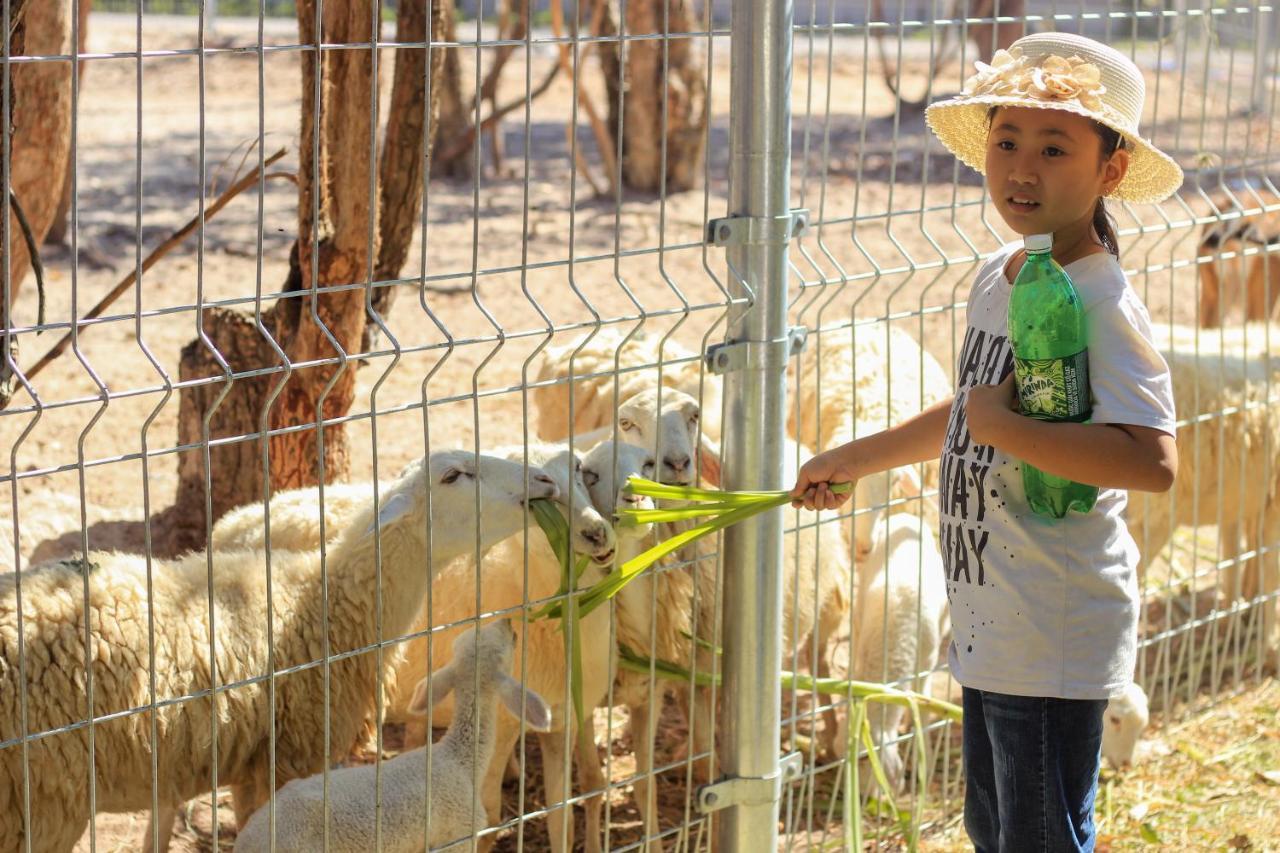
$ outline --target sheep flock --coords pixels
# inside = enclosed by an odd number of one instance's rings
[[[221,786],[229,787],[239,832],[235,850],[419,850],[480,833],[486,850],[503,824],[503,778],[524,769],[522,743],[537,739],[550,849],[602,851],[608,756],[626,746],[635,758],[630,784],[649,851],[666,850],[657,790],[673,767],[662,767],[660,714],[667,699],[688,726],[687,742],[668,744],[696,783],[715,778],[717,690],[623,666],[638,659],[704,672],[716,671],[724,565],[711,538],[680,548],[574,627],[536,614],[565,589],[562,565],[531,516],[529,501],[552,501],[585,568],[573,583],[582,588],[689,524],[618,525],[618,510],[653,506],[623,487],[631,474],[679,485],[719,485],[723,431],[721,380],[675,340],[605,331],[542,351],[530,397],[537,442],[430,453],[390,480],[286,491],[226,513],[211,530],[211,550],[166,560],[113,551],[35,561],[0,576],[0,851],[71,851],[96,812],[150,812],[140,846],[166,849],[182,804]],[[846,643],[849,677],[930,691],[951,638],[942,565],[931,523],[936,464],[866,479],[842,513],[784,511],[784,669],[829,675],[836,647]],[[1279,362],[1269,360],[1260,330],[1226,328],[1204,335],[1172,326],[1159,342],[1175,378],[1182,468],[1171,495],[1132,500],[1127,512],[1147,570],[1181,525],[1217,524],[1221,530],[1224,601],[1263,603],[1265,643],[1275,665],[1275,594],[1280,585],[1280,471]],[[900,422],[951,395],[950,372],[912,336],[889,324],[854,325],[816,335],[791,365],[786,476],[811,453]],[[1146,695],[1137,683],[1109,708],[1104,754],[1116,767],[1129,763],[1149,716]],[[899,753],[905,721],[901,709],[868,717],[889,783],[898,788],[911,768]],[[836,759],[845,753],[845,702],[835,701],[812,719],[822,755]],[[353,761],[384,723],[404,725],[404,752],[369,763]],[[33,553],[32,530],[0,554]],[[59,530],[51,509],[37,535],[51,540]],[[596,713],[608,716],[611,743],[599,743]],[[585,838],[574,839],[575,809],[585,811]],[[60,508],[80,525],[78,501]]]

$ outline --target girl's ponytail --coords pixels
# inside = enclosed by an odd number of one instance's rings
[[[1099,197],[1096,202],[1092,219],[1092,224],[1107,251],[1119,260],[1119,252],[1118,239],[1115,229],[1114,221],[1107,211],[1103,198]]]
[[[1103,198],[1099,197],[1096,202],[1092,219],[1092,224],[1107,251],[1119,259],[1119,247],[1114,221],[1106,210]],[[1125,141],[1123,136],[1112,128],[1095,121],[1094,126],[1101,140],[1101,155],[1104,162],[1109,159],[1117,150],[1124,147]]]

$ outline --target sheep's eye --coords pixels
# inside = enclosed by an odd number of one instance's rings
[[[583,466],[581,460],[575,460],[575,471],[580,474],[581,474],[583,470]]]
[[[1109,719],[1112,724],[1116,726],[1120,726],[1121,721],[1118,716],[1111,716]]]
[[[651,478],[655,470],[655,463],[651,460],[650,460],[643,463],[642,472],[647,478]]]
[[[596,485],[599,481],[599,475],[593,471],[589,470],[582,472],[583,482],[589,487]]]
[[[629,432],[637,428],[634,422],[626,418],[619,419],[619,426],[622,431]]]
[[[441,478],[441,484],[451,484],[457,481],[457,480],[463,473],[460,469],[452,468],[446,471]]]

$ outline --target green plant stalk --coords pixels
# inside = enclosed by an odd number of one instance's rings
[[[620,514],[620,526],[633,526],[638,524],[678,521],[707,515],[711,518],[656,545],[628,561],[597,584],[575,594],[581,597],[579,617],[585,616],[610,599],[642,572],[663,557],[704,536],[714,533],[757,514],[789,503],[792,499],[789,491],[735,492],[662,484],[632,475],[625,487],[630,493],[658,499],[689,501],[704,501],[700,506],[650,510],[623,510]],[[563,603],[558,601],[536,614],[535,618],[557,618],[563,614]],[[853,487],[849,482],[832,485],[831,490],[836,493],[849,492]]]
[[[576,595],[572,594],[577,581],[586,567],[589,558],[583,556],[573,565],[570,537],[571,532],[567,521],[551,501],[546,499],[537,499],[529,502],[530,509],[547,539],[561,567],[561,580],[556,596],[565,596],[569,604],[567,611],[562,608],[558,615],[562,614],[560,629],[569,645],[570,659],[570,691],[577,723],[581,728],[586,714],[582,692],[583,673],[580,622],[581,614]],[[532,619],[542,618],[549,610],[550,605],[531,615]]]
[[[883,684],[832,678],[817,678],[784,670],[779,672],[781,688],[791,690],[804,690],[832,696],[844,696],[853,700],[877,702],[929,710],[949,720],[960,722],[963,713],[960,707],[948,702]],[[620,669],[647,674],[651,665],[656,673],[671,680],[692,681],[699,686],[721,686],[721,677],[709,672],[699,672],[694,674],[674,663],[656,659],[652,661],[620,646],[618,665]]]

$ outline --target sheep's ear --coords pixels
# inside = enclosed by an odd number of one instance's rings
[[[450,665],[443,668],[428,678],[424,678],[417,683],[410,701],[409,708],[410,713],[421,716],[430,712],[431,706],[440,702],[453,690],[456,679],[455,668]]]
[[[514,716],[523,720],[533,730],[542,732],[549,731],[551,727],[551,709],[543,698],[533,690],[523,690],[516,680],[503,673],[498,682],[498,693],[503,703]]]
[[[899,495],[903,497],[919,497],[922,493],[922,484],[914,466],[909,465],[896,469],[895,488]]]
[[[375,528],[381,529],[409,513],[413,505],[413,500],[411,496],[403,492],[395,492],[381,502],[377,518],[369,526],[367,533],[372,533]]]
[[[710,484],[718,488],[721,484],[721,462],[720,449],[717,443],[710,438],[705,433],[700,436],[698,449],[701,477]]]

